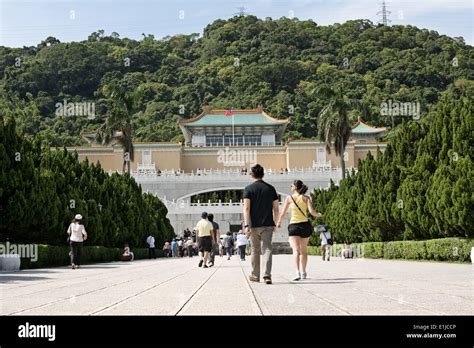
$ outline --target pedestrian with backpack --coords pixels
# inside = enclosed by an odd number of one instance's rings
[[[327,254],[327,261],[330,261],[330,253],[331,245],[333,244],[331,236],[331,233],[327,225],[321,225],[317,227],[317,231],[321,232],[320,233],[321,244],[322,258],[324,262]]]
[[[231,232],[227,232],[226,236],[224,238],[224,245],[226,253],[228,257],[228,260],[230,260],[233,253],[234,243]]]

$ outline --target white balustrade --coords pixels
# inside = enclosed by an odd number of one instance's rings
[[[135,171],[131,173],[137,180],[142,181],[200,181],[233,180],[246,181],[250,175],[250,170],[246,174],[239,169],[199,169],[195,172],[187,173],[179,169],[170,169],[172,170],[155,171],[147,170]],[[265,176],[275,181],[284,180],[288,180],[288,177],[301,179],[326,178],[340,179],[341,175],[341,169],[326,166],[318,166],[310,168],[291,168],[286,171],[266,169]],[[350,174],[353,168],[346,168],[346,172]]]

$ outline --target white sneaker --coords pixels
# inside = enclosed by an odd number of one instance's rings
[[[294,281],[299,281],[301,278],[301,274],[298,272],[296,272],[296,276],[291,280]]]
[[[306,272],[302,272],[301,275],[301,279],[306,279],[307,277],[307,273]]]

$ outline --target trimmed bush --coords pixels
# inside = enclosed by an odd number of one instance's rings
[[[358,257],[373,258],[396,259],[419,260],[452,261],[461,262],[470,262],[470,255],[471,249],[474,245],[474,239],[450,238],[445,238],[422,241],[403,241],[381,242],[353,243],[352,249],[356,258],[358,249],[362,252]],[[321,255],[320,246],[308,246],[308,255]],[[344,244],[335,244],[331,253],[332,256],[341,256],[341,251]]]
[[[309,246],[307,247],[308,255],[312,255],[321,256],[321,250],[319,246]]]
[[[427,259],[427,255],[426,250],[425,241],[395,241],[391,242],[384,243],[383,257],[387,259],[416,259],[414,260],[423,259]]]
[[[366,243],[358,243],[354,245],[359,246],[360,246],[362,255],[361,254],[362,257],[371,258],[383,258],[384,256],[384,243],[380,242],[368,242]]]
[[[442,261],[455,261],[470,262],[470,255],[471,249],[474,245],[474,239],[449,238],[445,238],[443,239],[438,239],[428,240],[425,242],[426,248],[427,258],[430,259]]]

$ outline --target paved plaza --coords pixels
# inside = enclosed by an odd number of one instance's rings
[[[273,284],[250,283],[247,276],[250,271],[250,259],[241,262],[236,255],[229,262],[226,257],[216,259],[216,264],[212,269],[197,268],[198,258],[143,260],[130,263],[117,262],[88,265],[74,271],[66,267],[20,271],[10,273],[0,271],[0,315],[207,315],[375,315],[379,314],[400,315],[472,315],[474,287],[472,264],[458,264],[361,259],[357,260],[345,260],[335,257],[329,262],[323,262],[320,257],[310,256],[307,279],[299,282],[290,282],[293,275],[291,255],[275,255],[273,266]]]

